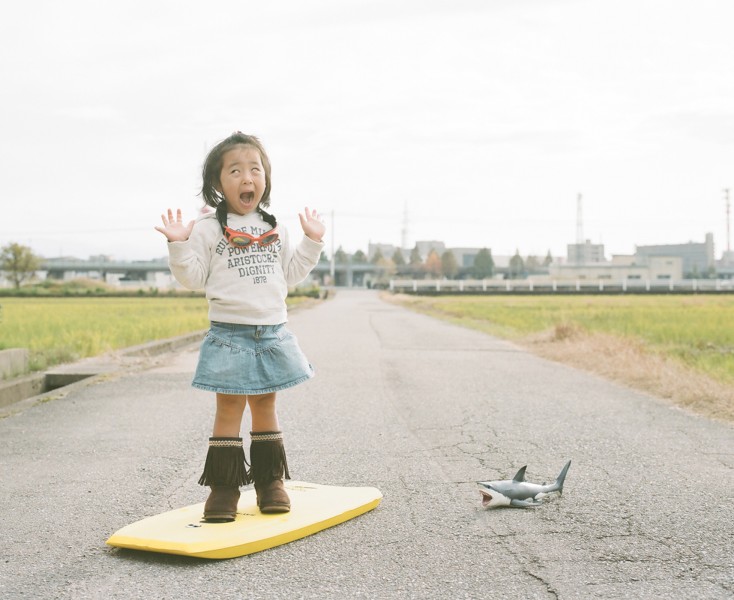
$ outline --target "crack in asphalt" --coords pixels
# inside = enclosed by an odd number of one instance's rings
[[[526,568],[523,569],[523,573],[531,577],[539,582],[545,586],[549,596],[555,598],[559,598],[557,591],[553,588],[551,583],[546,580],[541,576]]]
[[[724,590],[728,590],[726,582],[704,577],[725,568],[707,566],[706,553],[674,537],[646,530],[651,527],[645,513],[635,512],[635,508],[653,484],[645,474],[655,471],[657,466],[648,456],[638,456],[632,472],[635,476],[622,487],[618,465],[600,463],[595,465],[595,482],[610,481],[617,490],[615,502],[606,506],[598,504],[582,512],[562,512],[556,503],[552,503],[556,510],[544,509],[532,513],[543,525],[543,532],[507,531],[496,525],[503,521],[486,518],[487,511],[476,510],[476,517],[457,518],[461,522],[474,522],[485,529],[474,533],[462,531],[463,536],[482,544],[489,540],[497,544],[497,550],[519,565],[519,572],[543,586],[548,597],[559,597],[559,591],[545,573],[554,573],[553,560],[538,554],[543,542],[561,536],[572,536],[578,553],[584,553],[590,565],[664,565],[655,571],[661,580],[671,577],[681,581],[707,580]],[[424,405],[403,403],[392,392],[413,384],[413,378],[404,376],[400,369],[399,356],[408,352],[422,356],[444,352],[483,352],[497,354],[523,354],[522,350],[490,348],[447,347],[443,348],[429,347],[387,339],[393,331],[377,320],[377,315],[370,315],[370,325],[384,353],[379,368],[386,391],[420,449],[410,454],[424,456],[450,477],[444,482],[435,482],[430,485],[467,486],[476,481],[511,477],[519,466],[512,448],[521,447],[526,455],[545,455],[548,444],[528,436],[515,439],[505,425],[492,425],[492,415],[507,415],[507,411],[492,410],[493,405],[500,407],[509,401],[502,398],[489,399],[482,407],[483,421],[480,426],[467,404],[463,414],[454,412],[442,425],[428,424],[423,416]],[[647,409],[644,413],[648,428],[654,430],[661,440],[680,435],[692,444],[701,436],[697,431],[691,432],[677,425],[671,427],[663,414]],[[713,464],[720,464],[728,470],[734,468],[730,461],[731,452],[705,453]],[[605,572],[604,583],[636,581],[635,574],[617,575],[613,567]],[[473,471],[472,464],[484,472],[473,481],[456,476],[457,467]],[[586,451],[595,438],[581,438],[576,452]],[[443,530],[440,526],[417,523],[423,531]],[[413,523],[419,520],[411,499],[410,515]],[[633,500],[630,508],[624,509],[626,500]],[[599,585],[587,580],[584,585]]]

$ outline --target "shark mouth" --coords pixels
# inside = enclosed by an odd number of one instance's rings
[[[487,492],[481,491],[480,492],[480,493],[482,497],[482,506],[484,507],[488,507],[493,499],[492,495]]]

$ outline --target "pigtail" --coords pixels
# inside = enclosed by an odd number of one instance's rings
[[[277,225],[277,221],[275,216],[267,212],[259,205],[256,209],[266,223],[267,223],[274,229]]]
[[[227,208],[226,203],[223,199],[216,207],[215,211],[216,217],[222,229],[223,235],[227,226]]]

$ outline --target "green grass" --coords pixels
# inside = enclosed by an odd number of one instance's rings
[[[568,327],[590,332],[599,332],[632,339],[642,344],[651,351],[670,356],[721,381],[734,383],[734,295],[668,295],[630,296],[467,296],[411,297],[408,306],[507,338],[516,339],[558,327]]]
[[[41,370],[52,365],[101,354],[108,351],[183,334],[208,327],[208,308],[204,297],[113,298],[103,297],[78,298],[0,298],[0,349],[19,347],[30,349],[30,370]],[[306,299],[303,297],[288,298],[289,307]]]

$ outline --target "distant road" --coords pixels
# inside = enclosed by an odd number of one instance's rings
[[[317,370],[317,378],[280,395],[280,413],[292,476],[309,482],[379,486],[385,499],[375,511],[312,537],[249,557],[213,562],[106,548],[105,537],[132,520],[205,499],[205,491],[197,486],[213,415],[212,396],[189,388],[197,351],[191,349],[154,360],[146,370],[124,373],[49,400],[0,421],[3,492],[0,501],[3,530],[0,594],[3,598],[444,598],[731,598],[734,593],[734,428],[678,410],[655,398],[529,354],[511,344],[379,301],[376,291],[339,291],[334,298],[292,316],[291,326]],[[553,480],[567,459],[573,459],[563,497],[537,509],[482,510],[474,481],[508,477],[526,463],[529,481]]]

